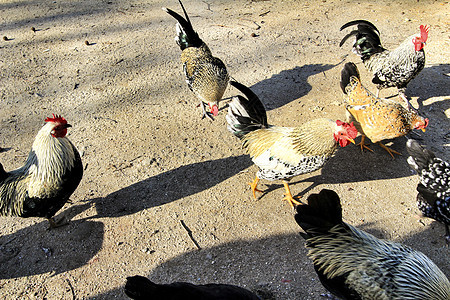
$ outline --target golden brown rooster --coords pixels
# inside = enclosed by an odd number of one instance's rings
[[[46,123],[38,133],[36,137],[24,166],[18,169],[6,173],[0,163],[0,215],[5,216],[34,217],[44,217],[48,219],[52,228],[63,224],[55,222],[53,216],[64,205],[80,183],[83,173],[82,163],[79,153],[66,136],[68,127],[72,126],[62,117],[53,114],[53,118],[45,118]]]
[[[379,97],[379,90],[383,88],[393,87],[397,87],[400,98],[404,100],[409,110],[413,108],[405,95],[407,84],[421,72],[425,65],[425,53],[423,49],[428,38],[429,28],[425,25],[420,25],[420,34],[414,34],[409,37],[400,45],[392,51],[385,49],[381,45],[378,29],[371,23],[365,20],[355,20],[345,24],[339,29],[342,30],[351,26],[357,25],[357,30],[353,30],[342,39],[339,46],[342,46],[348,38],[354,35],[356,40],[353,46],[353,51],[360,56],[366,67],[373,75],[372,82],[377,85],[377,91],[376,96]]]
[[[181,1],[179,1],[186,19],[170,9],[164,7],[163,10],[175,18],[178,22],[176,26],[177,35],[175,39],[177,43],[182,51],[181,56],[181,60],[183,64],[183,68],[188,86],[200,100],[200,106],[202,109],[202,118],[207,117],[213,120],[212,116],[217,116],[219,103],[228,85],[229,77],[225,64],[218,58],[213,56],[207,45],[201,40],[199,36],[194,30],[183,5]],[[205,102],[209,104],[210,112],[206,112],[205,107]]]
[[[365,148],[372,151],[364,142],[366,135],[373,143],[377,143],[383,148],[393,157],[393,153],[400,155],[400,153],[389,148],[380,142],[381,140],[390,139],[406,135],[413,129],[420,129],[424,131],[428,125],[429,120],[420,116],[414,111],[407,110],[401,105],[393,100],[378,98],[370,92],[361,84],[358,70],[355,63],[346,63],[341,73],[341,80],[340,85],[343,91],[346,95],[344,99],[347,111],[350,113],[349,120],[356,121],[355,124],[362,136],[361,144],[361,149]]]
[[[305,232],[301,234],[306,241],[306,246],[309,250],[308,255],[313,261],[315,270],[323,286],[335,296],[344,299],[353,299],[370,300],[374,299],[393,300],[401,300],[405,299],[416,300],[450,300],[450,282],[443,272],[426,256],[420,252],[398,243],[379,239],[342,221],[342,210],[339,197],[334,191],[324,189],[318,194],[311,194],[307,199],[308,205],[297,205],[296,221]]]
[[[284,200],[289,201],[290,205],[299,204],[291,194],[288,183],[291,178],[298,175],[315,171],[323,166],[334,153],[338,144],[342,147],[347,146],[357,136],[357,131],[354,125],[338,121],[333,121],[329,119],[317,119],[306,122],[298,127],[291,127],[269,126],[267,122],[266,112],[263,105],[257,96],[247,87],[237,82],[230,81],[230,84],[240,90],[247,98],[240,96],[234,97],[230,104],[227,116],[228,130],[238,137],[242,139],[244,146],[254,163],[260,168],[251,186],[253,195],[256,199],[255,191],[262,192],[256,188],[260,178],[270,180],[282,180],[286,191]]]

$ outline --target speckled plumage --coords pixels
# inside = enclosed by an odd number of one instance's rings
[[[404,40],[398,47],[391,51],[383,48],[380,41],[378,29],[370,22],[363,20],[355,20],[342,25],[341,30],[351,26],[357,25],[357,30],[352,31],[341,40],[340,47],[350,37],[354,35],[356,40],[353,46],[353,51],[360,56],[366,67],[373,75],[373,83],[376,84],[378,89],[393,87],[397,87],[400,92],[405,92],[407,84],[422,71],[425,65],[425,54],[423,49],[416,51],[413,41],[414,37],[420,37],[420,34],[414,34]]]
[[[339,197],[336,193],[330,190],[323,190],[318,194],[308,196],[308,205],[298,205],[295,220],[305,232],[301,234],[306,239],[306,245],[309,249],[308,255],[313,261],[315,269],[323,285],[332,293],[341,299],[384,300],[398,300],[402,299],[419,300],[446,300],[450,299],[450,282],[442,271],[424,254],[401,244],[379,239],[342,221],[342,210]]]
[[[5,216],[36,217],[40,217],[51,218],[67,201],[78,185],[82,178],[83,170],[80,156],[78,152],[71,142],[65,137],[53,137],[52,132],[57,124],[48,121],[38,133],[35,139],[28,157],[24,166],[18,169],[5,173],[0,183],[0,215]]]
[[[360,133],[365,135],[374,143],[387,139],[391,139],[405,135],[415,128],[425,128],[428,124],[428,120],[418,115],[416,112],[407,110],[400,104],[393,100],[378,98],[370,92],[361,84],[358,71],[356,65],[352,63],[347,63],[342,70],[341,79],[341,87],[345,93],[344,100],[347,110],[350,114],[348,120],[355,121],[355,125]]]
[[[263,129],[256,130],[247,134],[243,139],[243,144],[253,161],[260,169],[258,173],[259,178],[270,180],[289,179],[298,175],[314,171],[322,167],[325,163],[333,154],[337,148],[337,144],[333,136],[336,124],[335,122],[329,119],[317,119],[307,122],[297,127],[285,127],[273,126]]]
[[[266,112],[263,105],[259,99],[250,89],[239,83],[233,81],[229,83],[247,96],[247,99],[241,96],[235,97],[229,105],[228,113],[226,117],[228,124],[228,130],[241,139],[244,147],[254,162],[259,168],[255,182],[251,185],[254,192],[259,179],[276,180],[284,180],[286,192],[291,200],[291,196],[286,182],[295,176],[311,172],[321,168],[334,153],[337,148],[338,142],[343,148],[356,137],[357,131],[353,124],[349,124],[324,118],[306,121],[297,127],[268,126]]]
[[[424,216],[434,219],[444,224],[446,231],[447,243],[450,243],[450,232],[449,228],[450,224],[450,163],[436,157],[433,152],[420,146],[417,141],[410,139],[407,142],[407,149],[409,154],[408,161],[409,165],[419,174],[420,182],[417,187],[418,194],[417,199],[418,207]]]
[[[175,18],[178,22],[176,26],[177,35],[175,39],[177,43],[182,51],[181,56],[181,60],[183,64],[183,71],[185,75],[188,86],[201,101],[202,108],[204,115],[210,117],[204,110],[204,102],[208,103],[211,109],[213,116],[217,114],[219,103],[228,85],[229,77],[225,64],[218,58],[213,56],[207,45],[201,40],[199,36],[194,30],[182,3],[179,1],[186,18],[184,18],[175,12],[167,8],[162,8],[168,13]],[[215,111],[212,108],[213,106],[217,106]]]

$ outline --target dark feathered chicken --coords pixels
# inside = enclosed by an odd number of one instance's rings
[[[297,205],[296,221],[305,232],[301,234],[306,240],[306,245],[309,249],[308,255],[313,261],[316,272],[323,285],[333,294],[342,299],[351,299],[420,300],[450,300],[450,282],[442,271],[424,254],[401,244],[383,240],[377,238],[342,221],[342,211],[339,196],[332,190],[323,190],[318,194],[308,196],[308,205]]]
[[[407,160],[409,164],[419,174],[420,182],[417,187],[418,194],[417,199],[419,209],[425,216],[436,220],[444,224],[446,232],[446,242],[450,245],[450,232],[449,228],[450,224],[450,163],[436,157],[433,152],[420,146],[417,141],[410,139],[407,142],[407,150],[410,155]]]
[[[202,117],[206,117],[213,119],[212,115],[217,117],[219,103],[226,89],[229,80],[229,76],[225,64],[218,58],[213,56],[207,45],[201,40],[199,36],[194,30],[187,14],[181,1],[178,0],[183,10],[186,19],[175,12],[167,8],[162,9],[175,18],[178,22],[176,26],[177,35],[175,39],[181,50],[182,50],[181,59],[188,86],[200,100],[200,104],[203,113]],[[210,108],[210,112],[206,112],[204,102],[208,103]]]
[[[53,118],[46,118],[46,123],[38,133],[36,137],[24,166],[13,171],[6,172],[0,164],[0,215],[5,216],[34,217],[46,217],[49,221],[52,228],[59,225],[52,218],[58,210],[62,208],[79,184],[83,174],[83,168],[79,153],[66,136],[68,127],[72,127],[63,117],[53,115]]]
[[[157,284],[142,276],[135,276],[131,277],[128,277],[125,287],[125,292],[131,299],[142,300],[149,300],[153,299],[158,300],[260,300],[260,298],[251,292],[243,288],[237,286],[224,284],[216,284],[196,285],[184,282],[176,282],[169,284]]]
[[[393,157],[393,153],[400,154],[381,143],[382,140],[395,138],[405,135],[414,129],[420,129],[424,131],[429,122],[428,119],[421,117],[414,111],[408,110],[398,103],[390,99],[386,99],[378,98],[370,92],[361,84],[358,70],[355,63],[346,63],[341,73],[341,80],[340,85],[343,91],[346,95],[344,99],[349,116],[347,121],[355,121],[355,125],[360,133],[362,134],[361,149],[365,148],[372,151],[364,142],[366,135],[373,143],[377,143],[383,148]]]
[[[355,20],[342,25],[341,30],[351,26],[357,25],[357,30],[353,30],[342,39],[339,46],[342,46],[347,39],[352,36],[356,36],[356,40],[353,46],[353,51],[361,57],[367,69],[374,74],[372,82],[377,85],[378,90],[376,96],[378,97],[380,88],[397,87],[400,97],[406,102],[408,109],[412,108],[410,103],[405,94],[407,85],[425,66],[425,54],[423,48],[427,40],[429,28],[423,25],[420,26],[420,34],[415,34],[409,37],[400,45],[395,49],[390,51],[382,47],[380,40],[378,29],[370,22],[363,20]]]
[[[241,139],[253,161],[259,168],[257,175],[251,186],[254,198],[256,198],[255,191],[260,191],[256,188],[260,178],[270,180],[282,180],[286,191],[285,198],[292,206],[299,203],[291,194],[288,183],[291,178],[298,175],[312,172],[322,167],[335,152],[338,144],[342,147],[347,146],[357,135],[355,125],[328,119],[320,119],[310,120],[297,127],[268,126],[266,112],[263,105],[259,99],[250,89],[239,83],[231,81],[231,85],[239,89],[248,99],[241,96],[234,97],[229,106],[229,110],[226,117],[228,124],[228,130]]]

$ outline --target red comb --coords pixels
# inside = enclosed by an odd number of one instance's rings
[[[421,37],[422,42],[426,43],[425,42],[427,41],[429,30],[429,26],[425,25],[420,25]]]
[[[357,129],[356,128],[353,123],[352,121],[349,125],[347,122],[344,126],[346,128],[348,136],[352,139],[356,138],[356,137],[358,133]]]
[[[48,116],[45,120],[45,122],[51,122],[63,124],[67,124],[67,122],[64,118],[59,115],[52,114],[53,116],[53,118],[48,118]]]

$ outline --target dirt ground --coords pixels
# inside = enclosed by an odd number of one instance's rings
[[[127,276],[139,274],[158,282],[185,281],[196,283],[229,283],[264,292],[273,299],[318,299],[325,290],[317,279],[289,205],[281,200],[284,191],[280,182],[261,181],[261,187],[267,191],[255,202],[247,185],[257,170],[234,137],[226,129],[226,99],[215,121],[201,120],[197,100],[185,83],[179,58],[180,51],[174,41],[176,21],[160,9],[164,5],[181,13],[178,1],[124,0],[84,1],[4,0],[0,2],[0,35],[8,38],[0,40],[0,147],[7,149],[0,154],[0,161],[8,171],[22,166],[37,132],[51,113],[61,114],[73,125],[68,136],[81,153],[85,171],[81,184],[61,211],[70,218],[70,225],[48,231],[48,221],[38,218],[0,217],[0,293],[4,299],[124,299],[123,286]],[[379,28],[384,47],[393,48],[424,24],[431,26],[425,68],[409,86],[407,92],[422,115],[431,119],[427,132],[414,136],[444,159],[450,159],[450,1],[215,1],[185,0],[184,4],[197,31],[213,52],[225,62],[232,77],[251,87],[267,106],[269,123],[293,127],[315,117],[345,118],[338,75],[345,61],[357,62],[367,87],[376,90],[359,58],[350,51],[351,41],[339,49],[339,42],[345,33],[339,31],[341,24],[354,19],[369,19]],[[428,219],[419,219],[415,198],[418,179],[406,163],[405,137],[392,140],[392,148],[404,154],[394,159],[374,144],[374,153],[362,153],[354,144],[339,150],[323,169],[294,179],[291,188],[294,194],[307,196],[324,188],[334,189],[341,197],[346,221],[379,237],[401,242],[423,252],[439,265],[446,275],[450,275],[449,248],[445,246],[443,225]],[[380,92],[384,97],[396,95],[395,88]],[[238,93],[231,86],[224,95],[228,98]]]

